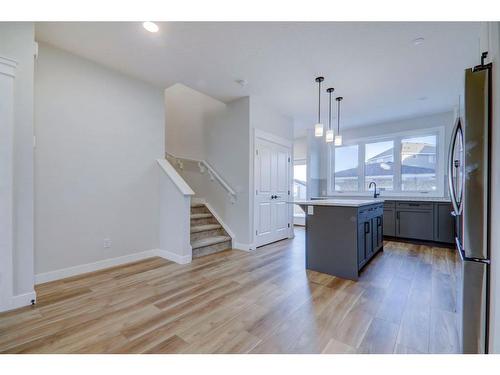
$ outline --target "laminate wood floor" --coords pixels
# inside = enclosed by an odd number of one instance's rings
[[[449,249],[386,241],[385,247],[364,270],[358,283],[304,270],[304,230],[298,228],[295,238],[263,247],[252,253],[230,250],[196,259],[189,265],[180,265],[158,258],[151,259],[37,286],[38,305],[0,314],[0,352],[9,353],[452,353],[457,351],[455,271],[458,263],[453,250]]]

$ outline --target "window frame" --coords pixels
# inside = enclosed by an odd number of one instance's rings
[[[342,191],[334,190],[334,185],[335,147],[332,143],[328,145],[328,163],[327,192],[329,196],[341,197],[350,196],[371,196],[373,191],[364,190],[365,184],[365,144],[370,143],[388,141],[394,141],[394,164],[393,168],[394,172],[393,178],[394,190],[381,190],[381,197],[385,196],[438,197],[444,197],[445,161],[445,130],[444,126],[435,127],[385,134],[378,136],[373,136],[346,140],[341,147],[358,144],[358,191]],[[422,191],[405,191],[401,190],[401,181],[402,177],[401,168],[401,145],[402,139],[410,137],[428,136],[431,135],[436,135],[436,190]]]

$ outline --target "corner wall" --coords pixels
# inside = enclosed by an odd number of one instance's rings
[[[35,268],[37,275],[50,274],[68,268],[126,256],[159,248],[159,172],[156,160],[164,157],[164,109],[163,90],[109,69],[85,59],[45,44],[40,44],[35,77],[35,119],[37,143],[35,154],[35,183],[36,187],[35,206]],[[104,248],[105,238],[111,241],[111,247]]]

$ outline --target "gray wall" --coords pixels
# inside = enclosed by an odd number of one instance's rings
[[[153,249],[159,247],[159,169],[155,160],[164,155],[164,109],[163,90],[108,69],[72,54],[41,44],[36,68],[35,87],[35,117],[37,141],[35,171],[36,194],[35,199],[35,229],[36,247],[35,268],[37,274]],[[112,248],[103,248],[104,237],[112,240]]]
[[[0,55],[18,61],[15,80],[14,127],[14,180],[13,185],[14,193],[14,294],[16,295],[32,292],[34,283],[33,275],[34,271],[33,228],[34,223],[33,202],[33,97],[34,55],[34,23],[25,22],[21,23],[4,22],[0,24]]]
[[[249,183],[250,179],[249,171],[250,159],[250,129],[249,124],[250,100],[247,96],[226,104],[225,110],[220,112],[210,122],[206,140],[206,159],[237,193],[237,201],[232,205],[226,195],[218,207],[214,207],[235,234],[238,243],[247,244],[251,242]]]

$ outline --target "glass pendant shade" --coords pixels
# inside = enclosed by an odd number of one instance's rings
[[[341,135],[337,135],[336,137],[335,135],[334,144],[336,146],[341,146],[342,144],[342,137]]]
[[[333,142],[334,140],[334,134],[333,130],[330,129],[326,131],[326,142],[329,143]]]
[[[322,137],[323,135],[323,124],[319,123],[318,122],[315,126],[315,136],[318,137]]]

